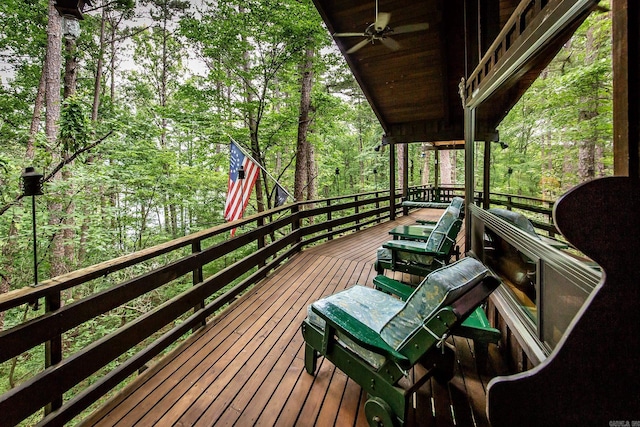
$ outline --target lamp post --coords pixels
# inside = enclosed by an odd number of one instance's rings
[[[34,167],[27,167],[21,176],[22,180],[22,188],[24,196],[31,196],[32,200],[32,218],[33,240],[33,254],[34,276],[34,286],[38,286],[38,267],[37,263],[36,218],[36,205],[35,196],[43,194],[42,189],[42,183],[43,175],[35,171]]]
[[[375,189],[377,192],[378,187],[377,186],[377,170],[375,167],[373,170],[374,178]]]
[[[340,171],[339,168],[337,168],[335,169],[336,187],[337,195],[339,195],[339,175]]]

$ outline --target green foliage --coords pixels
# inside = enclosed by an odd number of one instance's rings
[[[584,180],[612,174],[613,153],[612,148],[612,76],[611,53],[611,20],[604,14],[591,15],[506,117],[500,126],[500,139],[509,144],[509,148],[502,150],[494,143],[492,151],[491,191],[514,193],[555,199],[572,187]]]
[[[37,249],[40,280],[51,276],[51,239],[67,230],[66,244],[72,248],[72,256],[65,260],[68,271],[87,266],[222,223],[228,178],[229,136],[257,151],[264,167],[291,191],[294,185],[295,154],[300,98],[300,69],[307,47],[316,49],[309,140],[316,152],[318,197],[327,197],[384,189],[388,186],[388,146],[376,153],[383,131],[336,48],[309,0],[247,1],[224,0],[200,3],[197,13],[188,1],[150,0],[142,2],[150,16],[148,29],[133,26],[133,0],[104,1],[107,12],[87,13],[78,42],[79,70],[77,94],[63,103],[58,141],[46,141],[41,123],[34,136],[29,133],[46,44],[46,0],[0,2],[0,63],[7,76],[0,86],[0,202],[3,206],[15,202],[23,167],[32,164],[47,175],[66,155],[101,142],[66,166],[64,178],[46,183],[44,196],[36,198]],[[509,144],[508,150],[492,149],[492,190],[555,197],[577,182],[576,159],[589,142],[597,153],[596,174],[611,173],[611,119],[610,20],[595,15],[584,25],[501,124],[501,139]],[[32,284],[31,199],[22,199],[0,215],[0,273],[9,278],[11,290]],[[192,283],[182,278],[67,332],[65,354],[73,353],[187,289]],[[148,262],[98,279],[63,295],[68,304],[172,261],[188,252]],[[14,379],[22,382],[43,369],[41,347],[18,357]],[[419,143],[409,148],[411,184],[420,184],[425,156]],[[204,272],[206,278],[256,249],[247,247],[207,265]],[[89,123],[99,57],[104,67],[97,90],[100,100],[97,117]],[[24,307],[6,311],[0,329],[21,323]],[[462,183],[464,156],[459,152],[453,161],[458,183]],[[9,363],[0,365],[1,390],[8,389]],[[48,208],[54,201],[66,208],[57,223]],[[33,158],[24,159],[29,139],[35,140]],[[100,30],[105,17],[105,42],[100,47]],[[273,190],[273,182],[263,183],[266,194]],[[253,197],[247,213],[255,212],[257,205]],[[208,245],[227,239],[227,235],[215,237]],[[43,312],[27,312],[26,320]]]
[[[61,110],[60,125],[60,131],[59,138],[62,145],[63,152],[74,152],[86,146],[89,139],[89,123],[83,101],[77,95],[64,100]]]

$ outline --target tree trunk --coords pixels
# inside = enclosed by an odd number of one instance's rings
[[[422,173],[421,185],[429,185],[430,178],[430,174],[431,150],[427,150],[427,145],[423,143],[422,148],[424,156],[423,158]]]
[[[402,143],[404,144],[395,144],[397,157],[398,161],[398,176],[397,178],[403,189],[404,183],[404,179],[405,173],[409,173],[405,169],[405,165],[404,158],[407,152],[407,146],[409,145]]]
[[[46,72],[46,82],[45,99],[46,103],[45,126],[45,133],[50,147],[55,147],[58,133],[58,123],[60,116],[60,95],[61,81],[60,77],[61,63],[61,19],[54,5],[54,0],[49,0],[49,5],[47,31],[47,50],[46,57],[47,61],[45,66]],[[64,256],[63,235],[60,231],[63,215],[62,203],[58,200],[51,200],[48,206],[49,216],[49,225],[55,230],[51,242],[50,263],[51,267],[50,276],[55,277],[66,272]],[[60,160],[60,155],[52,152],[52,159],[54,164]],[[61,180],[61,173],[57,172],[53,177],[52,181]]]
[[[595,178],[595,146],[597,138],[597,131],[590,126],[592,132],[583,139],[579,144],[579,156],[578,175],[581,183]],[[584,108],[579,110],[579,114],[578,121],[589,121],[593,119],[598,115],[597,106],[597,100],[591,97],[597,98],[597,87],[598,83],[597,80],[588,82],[589,90],[580,101]],[[594,46],[594,39],[593,28],[589,28],[586,33],[585,52],[585,65],[593,64],[596,52]]]
[[[440,185],[452,185],[452,173],[451,150],[441,150],[440,153]]]
[[[307,138],[310,126],[310,122],[311,92],[313,80],[313,62],[315,53],[313,48],[310,47],[306,49],[304,62],[300,65],[301,81],[301,95],[299,111],[298,129],[296,151],[296,163],[294,193],[294,197],[296,201],[303,201],[305,192],[309,201],[309,194],[316,190],[310,190],[311,185],[315,181],[313,171],[314,165],[313,150],[309,145]]]
[[[41,122],[41,114],[45,101],[46,81],[47,77],[46,64],[46,56],[43,65],[41,75],[36,95],[34,102],[34,106],[28,141],[27,142],[27,146],[26,155],[27,159],[32,161],[34,157],[34,146],[37,132],[38,132]]]
[[[96,122],[98,118],[98,114],[100,103],[100,98],[102,82],[102,78],[105,44],[105,31],[107,8],[103,8],[101,19],[98,54],[94,79],[94,86],[93,101],[91,119],[92,122]]]

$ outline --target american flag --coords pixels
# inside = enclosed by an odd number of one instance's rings
[[[224,214],[226,221],[232,221],[241,218],[244,211],[248,203],[252,189],[258,176],[259,169],[258,165],[245,155],[233,141],[230,145],[230,172],[229,176],[227,197],[225,205]],[[238,171],[242,165],[245,172],[245,179],[238,179]]]

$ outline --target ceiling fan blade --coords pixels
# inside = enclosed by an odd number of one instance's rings
[[[368,39],[366,39],[361,41],[346,51],[346,54],[350,54],[355,52],[363,47],[371,41]]]
[[[429,23],[419,23],[417,24],[411,24],[399,26],[393,29],[393,33],[395,34],[399,34],[412,32],[425,30],[429,29]]]
[[[377,14],[376,21],[375,20],[374,26],[377,31],[381,31],[388,26],[388,24],[390,20],[391,14],[382,12]]]
[[[395,51],[396,50],[400,49],[401,45],[396,41],[388,37],[384,37],[380,39],[382,43],[383,44],[390,49]]]
[[[354,37],[359,36],[361,37],[365,36],[366,37],[367,35],[361,32],[360,33],[352,32],[348,32],[346,33],[335,33],[334,32],[333,37]]]

